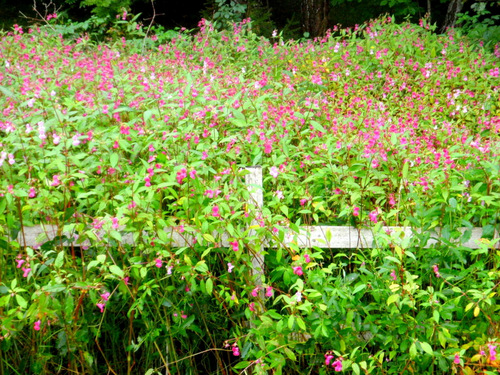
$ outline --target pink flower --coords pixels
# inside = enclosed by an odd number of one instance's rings
[[[369,218],[373,223],[377,223],[377,218],[378,214],[377,211],[373,210],[375,211],[370,212],[369,214]]]
[[[270,173],[272,177],[277,178],[279,174],[279,169],[274,166],[270,168]]]
[[[277,190],[275,193],[275,195],[278,199],[279,200],[283,199],[284,197],[283,192],[281,190]]]
[[[396,275],[395,270],[392,270],[390,275],[393,280],[395,281],[397,280],[397,276]]]
[[[342,363],[341,359],[338,359],[332,363],[332,367],[334,367],[334,371],[337,372],[341,372],[342,370]]]
[[[212,216],[215,217],[220,217],[219,208],[217,205],[213,207],[212,210]]]
[[[93,228],[97,230],[102,228],[102,227],[104,223],[104,222],[97,219],[94,219],[92,224]]]
[[[436,264],[432,266],[434,272],[436,277],[439,278],[441,277],[439,271],[438,264],[437,266]]]
[[[234,356],[240,356],[239,348],[238,348],[237,344],[234,344],[232,347],[232,351]]]
[[[458,353],[456,353],[454,357],[454,361],[452,361],[456,364],[460,364],[460,357]]]
[[[231,263],[229,263],[227,264],[228,268],[228,273],[231,273],[233,270],[235,266]]]
[[[101,313],[105,312],[104,311],[105,303],[98,302],[100,303],[96,303],[96,305],[100,310]]]
[[[329,366],[331,361],[334,357],[333,355],[329,354],[325,354],[325,365],[328,366]]]
[[[298,291],[297,293],[296,291],[295,297],[297,302],[301,302],[302,298],[302,295],[300,291]]]
[[[273,288],[269,286],[266,289],[266,291],[265,296],[268,297],[272,297],[273,295]]]
[[[187,170],[184,168],[183,168],[177,172],[176,178],[178,183],[181,185],[184,179],[187,175]]]
[[[354,206],[353,209],[353,216],[357,216],[355,217],[359,216],[359,214],[360,208],[356,206]]]
[[[108,292],[106,292],[100,295],[101,297],[104,301],[108,301],[109,299],[110,293]]]
[[[158,259],[155,259],[155,265],[157,268],[161,268],[162,266],[162,260],[160,258],[156,258]]]
[[[305,261],[306,263],[310,263],[311,259],[309,254],[304,254]]]
[[[119,223],[117,218],[115,217],[113,217],[112,220],[112,228],[116,230],[117,229],[119,228]]]
[[[394,207],[396,204],[394,196],[394,194],[390,194],[389,197],[389,205],[392,207]]]
[[[258,296],[259,288],[260,287],[257,287],[253,289],[251,293],[251,294],[253,297],[257,297]]]
[[[18,259],[16,260],[17,264],[17,268],[21,268],[22,264],[26,262],[25,261],[24,259]]]
[[[249,304],[249,310],[253,312],[257,311],[256,310],[255,307],[255,303],[253,302]]]
[[[303,275],[303,271],[301,266],[295,266],[297,267],[293,267],[293,273],[299,276],[302,276]]]
[[[496,351],[497,345],[489,344],[488,343],[489,355],[490,357],[490,361],[496,361]]]
[[[229,242],[229,243],[232,247],[233,251],[238,251],[239,249],[239,245],[238,241],[232,241],[234,242]]]
[[[29,191],[28,197],[31,198],[37,197],[36,196],[36,192],[35,188],[31,187]]]
[[[196,170],[192,170],[191,172],[190,170],[190,177],[191,179],[195,179],[197,172]]]
[[[59,179],[59,175],[54,175],[53,178],[53,183],[52,181],[51,186],[57,186],[61,184],[61,181]]]
[[[23,277],[27,278],[31,270],[31,268],[25,268],[23,267],[22,269],[23,273]]]
[[[39,331],[41,328],[41,320],[36,320],[38,321],[34,322],[33,329],[37,331]]]

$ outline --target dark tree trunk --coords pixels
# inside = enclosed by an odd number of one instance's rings
[[[444,23],[441,29],[441,32],[444,33],[448,28],[452,28],[454,27],[457,20],[457,15],[461,12],[463,4],[463,0],[451,0],[448,7],[447,12]]]
[[[309,37],[314,37],[323,36],[327,29],[328,14],[328,10],[329,0],[301,0],[302,26],[303,31],[309,33]]]

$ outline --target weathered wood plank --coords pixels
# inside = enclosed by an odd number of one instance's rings
[[[380,246],[380,240],[377,244],[377,235],[369,228],[359,229],[348,226],[313,226],[309,227],[301,227],[301,233],[297,234],[292,231],[286,233],[282,245],[287,246],[295,242],[300,248],[312,247],[338,249],[372,248]],[[20,233],[17,240],[20,245],[33,247],[54,239],[58,234],[56,225],[36,225],[38,226],[24,228],[24,236]],[[165,228],[167,235],[171,240],[171,247],[186,247],[194,244],[194,237],[187,233],[180,234],[173,228]],[[470,240],[460,245],[477,250],[480,246],[479,242],[482,237],[482,228],[473,228]],[[381,227],[382,232],[404,233],[403,238],[410,238],[415,235],[410,227]],[[428,247],[439,242],[438,237],[441,228],[435,228],[425,246]],[[122,233],[123,243],[133,245],[133,238],[131,233]],[[228,235],[223,235],[218,245],[224,247],[230,247],[228,240]],[[255,253],[255,267],[262,267],[263,257]],[[72,240],[64,245],[85,246],[90,245],[87,241],[80,244]],[[73,238],[75,233],[62,233],[69,238]],[[218,233],[213,233],[214,238],[219,238]],[[467,228],[459,228],[462,234]],[[497,231],[495,238],[500,237]],[[457,243],[457,240],[451,240],[452,243]],[[278,246],[273,242],[273,247]]]
[[[287,232],[281,245],[289,246],[293,243],[302,248],[314,247],[336,249],[374,248],[381,246],[384,242],[381,235],[373,232],[373,228],[364,228],[360,229],[348,226],[302,226],[298,235],[292,231]],[[245,175],[245,182],[250,193],[248,204],[255,216],[260,215],[264,204],[263,199],[262,167],[258,166],[245,168],[251,173]],[[18,241],[21,246],[36,246],[53,239],[58,235],[58,228],[53,225],[39,225],[34,227],[24,228],[24,232],[19,234]],[[165,228],[166,236],[171,239],[171,247],[183,247],[192,246],[195,242],[195,236],[186,232],[181,234],[173,228]],[[416,234],[420,233],[419,229],[414,230],[408,227],[383,226],[380,233],[398,233],[399,240],[411,239]],[[268,246],[264,244],[254,244],[252,265],[254,275],[258,275],[263,268],[264,263],[263,248]],[[480,248],[480,241],[482,237],[482,228],[472,228],[470,240],[460,244],[458,240],[450,240],[451,243],[474,249]],[[428,247],[439,242],[441,228],[434,228],[423,247]],[[214,238],[220,239],[218,245],[224,247],[230,247],[227,234],[211,233]],[[122,243],[133,245],[133,233],[122,233]],[[84,246],[89,246],[90,242],[86,241],[80,244],[76,241],[68,241],[65,245]],[[75,233],[62,233],[69,238],[73,238]],[[251,236],[255,235],[255,229],[250,229],[248,235]],[[251,226],[258,225],[257,220],[253,220]],[[494,238],[499,238],[499,233],[495,232]],[[467,228],[460,228],[461,233],[465,232]],[[280,246],[274,241],[272,247]],[[102,232],[97,234],[102,237]]]

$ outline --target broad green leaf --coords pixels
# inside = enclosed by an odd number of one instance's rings
[[[203,237],[207,242],[214,243],[215,241],[214,237],[211,234],[205,233],[204,232]]]
[[[426,342],[420,342],[420,346],[422,347],[423,351],[432,356],[434,355],[434,352],[430,344]]]
[[[55,260],[54,265],[57,268],[61,268],[63,266],[64,260],[64,251],[60,251],[57,256]]]
[[[119,155],[115,153],[112,153],[110,157],[110,164],[112,168],[115,168],[117,166],[119,159]]]
[[[410,358],[415,358],[417,354],[417,348],[415,343],[414,341],[411,345],[409,350]]]
[[[27,308],[27,303],[26,299],[19,294],[16,294],[15,297],[18,304],[18,305],[24,309]]]
[[[213,290],[213,280],[210,278],[209,277],[206,281],[206,291],[208,295],[211,295]]]
[[[389,296],[387,300],[387,305],[391,305],[389,304],[394,303],[398,301],[399,301],[400,296],[398,294],[394,294],[390,296]]]
[[[297,360],[296,356],[293,352],[293,351],[286,347],[285,346],[284,351],[285,353],[290,360],[295,361]]]
[[[121,278],[125,277],[124,276],[124,273],[122,269],[116,265],[112,265],[108,267],[111,273]]]

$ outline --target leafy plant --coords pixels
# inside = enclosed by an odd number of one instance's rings
[[[327,374],[332,372],[400,374],[498,372],[499,320],[498,316],[500,200],[498,57],[476,47],[452,31],[443,36],[434,34],[427,22],[398,24],[386,16],[353,29],[339,29],[321,39],[283,42],[278,35],[269,40],[256,35],[247,19],[223,31],[202,19],[198,32],[157,30],[155,36],[138,29],[126,33],[132,22],[118,23],[111,40],[102,43],[87,36],[55,37],[50,27],[16,28],[0,38],[1,108],[0,139],[0,372],[39,373],[245,373]],[[376,234],[370,248],[334,249],[304,243],[304,230],[311,226],[353,226],[356,230],[369,229]],[[249,166],[260,166],[263,176],[262,188],[246,184]],[[478,227],[481,241],[473,248],[467,244]],[[253,199],[249,188],[263,192],[263,206]],[[41,235],[29,240],[27,227],[39,228]],[[412,237],[395,227],[411,227]]]
[[[483,2],[476,2],[470,6],[473,11],[472,16],[469,12],[461,13],[458,18],[457,22],[460,26],[461,31],[475,42],[483,44],[487,47],[493,48],[493,47],[500,42],[500,27],[498,24],[500,17],[498,14],[494,14],[489,10],[487,8],[487,3]]]

